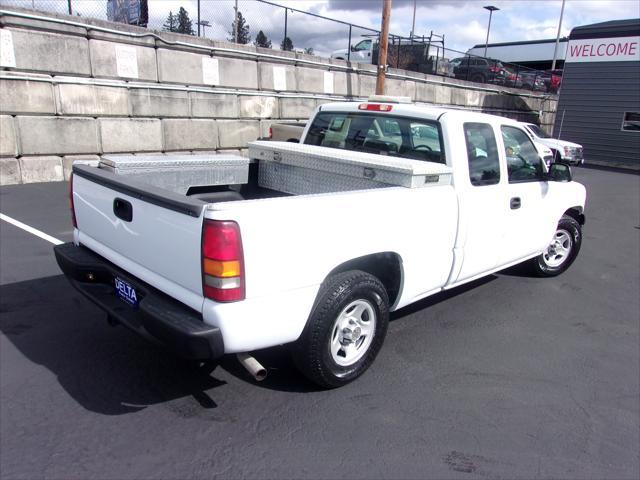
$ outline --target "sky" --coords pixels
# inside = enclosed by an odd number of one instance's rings
[[[485,44],[489,14],[482,6],[492,5],[501,9],[493,14],[489,43],[555,38],[563,0],[416,0],[416,35],[427,35],[431,32],[445,37],[445,47],[464,52],[477,44]],[[348,48],[348,25],[332,22],[289,10],[287,14],[287,33],[297,48],[313,48],[316,54],[327,55],[333,50]],[[273,3],[378,30],[380,29],[382,0],[273,0]],[[561,36],[567,36],[573,27],[611,20],[640,17],[640,0],[566,0]],[[276,49],[284,36],[285,9],[252,0],[238,0],[238,7],[249,25],[252,39],[261,29],[272,41]],[[234,0],[200,0],[200,19],[209,21],[212,26],[205,29],[205,35],[210,38],[219,39],[229,38],[233,16]],[[149,0],[150,27],[160,29],[170,11],[175,13],[183,6],[195,22],[197,15],[197,0]],[[390,27],[390,33],[408,36],[411,30],[414,0],[393,0]],[[82,16],[106,18],[106,0],[72,0],[72,10]],[[23,6],[66,13],[67,0],[0,0],[0,5],[18,4]],[[352,28],[352,43],[357,42],[361,35],[371,32],[357,28]]]

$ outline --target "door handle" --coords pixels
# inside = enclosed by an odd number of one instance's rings
[[[510,199],[510,207],[512,210],[517,209],[519,209],[521,206],[521,201],[520,197],[514,197]]]
[[[132,204],[129,202],[120,198],[115,198],[113,204],[113,211],[115,216],[127,222],[132,222],[133,213]]]

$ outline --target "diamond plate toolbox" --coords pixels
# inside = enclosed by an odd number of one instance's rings
[[[243,184],[248,182],[249,159],[238,155],[196,154],[192,155],[174,154],[164,155],[104,155],[98,167],[118,174],[130,176],[140,181],[181,194],[186,194],[190,187],[202,186]]]
[[[451,180],[451,169],[444,165],[430,162],[322,147],[288,142],[258,141],[249,143],[249,158],[259,160],[259,182],[260,186],[293,194],[309,194],[398,186],[413,188],[449,184]]]

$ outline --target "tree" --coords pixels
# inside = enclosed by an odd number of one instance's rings
[[[304,52],[305,54],[314,55],[314,48],[312,47],[307,47],[309,48],[304,48]]]
[[[232,23],[232,28],[229,34],[230,36],[229,41],[234,41],[240,44],[247,44],[251,42],[250,27],[246,23],[245,19],[240,11],[237,11],[236,19]],[[236,32],[235,41],[234,38],[234,32]]]
[[[283,40],[280,46],[281,50],[288,51],[293,51],[294,47],[292,40],[287,36]]]
[[[271,48],[272,48],[272,43],[263,32],[261,29],[256,36],[256,39],[254,43],[256,47]]]
[[[196,35],[192,25],[192,21],[189,18],[188,12],[182,7],[180,7],[177,17],[177,32],[190,35]]]
[[[163,30],[166,31],[172,32],[176,32],[178,27],[178,17],[173,15],[172,11],[171,10],[163,26]]]

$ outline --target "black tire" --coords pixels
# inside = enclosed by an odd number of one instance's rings
[[[324,388],[336,388],[351,382],[365,372],[374,361],[383,343],[387,331],[389,316],[388,295],[382,283],[375,277],[363,271],[353,270],[334,275],[326,279],[320,290],[306,326],[301,336],[292,348],[292,354],[295,365],[311,381]],[[368,345],[361,358],[349,366],[340,366],[334,359],[331,349],[332,342],[337,334],[339,318],[344,318],[343,314],[353,302],[364,302],[372,309],[374,316],[374,331]]]
[[[484,74],[480,73],[476,73],[471,76],[470,80],[477,83],[486,83],[486,78]]]
[[[566,239],[566,243],[569,249],[567,253],[559,260],[559,264],[550,260],[549,250],[547,249],[540,255],[532,260],[531,264],[533,271],[537,276],[546,277],[551,277],[559,275],[568,269],[575,260],[581,248],[582,236],[581,225],[572,217],[564,215],[558,224],[554,238],[555,239],[560,235],[560,239]],[[564,233],[568,234],[565,237]]]

